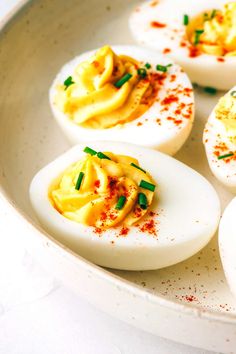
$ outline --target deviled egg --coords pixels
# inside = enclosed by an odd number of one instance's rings
[[[192,81],[200,85],[224,90],[228,90],[235,84],[236,70],[236,2],[231,2],[223,0],[213,0],[209,1],[201,0],[194,1],[182,0],[154,0],[144,2],[141,6],[137,7],[132,14],[130,20],[130,27],[134,37],[139,43],[167,54],[174,60],[183,67]]]
[[[220,207],[218,197],[212,186],[203,177],[193,170],[180,162],[160,152],[135,145],[116,142],[92,142],[88,144],[78,145],[59,157],[36,174],[30,186],[30,199],[40,222],[48,232],[58,240],[82,256],[99,265],[118,269],[137,270],[156,269],[172,265],[193,255],[206,245],[214,234],[218,225],[220,214]]]
[[[233,192],[236,192],[236,86],[225,95],[221,98],[216,106],[213,110],[206,124],[203,136],[203,140],[209,165],[213,173],[216,177],[218,179]]]
[[[74,145],[79,142],[100,140],[123,141],[157,149],[171,155],[175,154],[185,142],[191,130],[194,116],[194,101],[192,87],[187,76],[180,67],[162,55],[146,49],[134,46],[104,46],[103,48],[82,54],[65,65],[60,71],[53,83],[50,90],[50,102],[53,114],[65,134]]]
[[[235,238],[236,230],[236,217],[235,219],[236,211],[236,198],[234,198],[227,207],[224,212],[222,218],[220,222],[219,231],[219,247],[222,264],[225,272],[226,278],[231,289],[236,297],[236,280],[235,282],[236,276],[236,236]]]

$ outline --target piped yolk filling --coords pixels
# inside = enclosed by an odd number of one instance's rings
[[[218,120],[223,124],[227,138],[234,144],[236,145],[236,98],[234,95],[235,91],[232,92],[224,96],[220,99],[218,104],[215,110],[215,115]]]
[[[76,124],[87,128],[100,129],[110,128],[119,124],[123,124],[133,120],[141,116],[153,103],[156,97],[158,88],[156,83],[151,74],[146,72],[146,75],[140,75],[138,70],[142,67],[141,63],[130,57],[123,55],[116,55],[109,46],[105,46],[98,50],[95,55],[88,60],[81,63],[77,66],[73,74],[63,83],[57,86],[57,91],[54,100],[54,104]]]
[[[99,228],[106,229],[121,224],[127,226],[133,225],[145,215],[150,207],[153,201],[155,185],[150,175],[140,167],[137,160],[129,156],[117,155],[109,152],[103,153],[95,153],[95,155],[86,154],[86,156],[63,172],[51,186],[49,192],[49,198],[52,204],[64,217],[82,224]]]
[[[236,56],[236,2],[230,2],[225,4],[222,10],[213,9],[191,19],[186,29],[188,38],[193,46],[196,46],[200,53],[204,53],[217,56]]]

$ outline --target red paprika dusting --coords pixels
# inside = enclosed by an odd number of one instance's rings
[[[166,24],[161,23],[156,21],[152,21],[150,25],[152,26],[150,27],[158,28],[162,28],[166,27]]]
[[[144,124],[140,122],[139,123],[138,121],[137,126],[142,126]]]
[[[183,121],[181,119],[177,119],[173,117],[169,117],[171,116],[167,117],[167,120],[173,121],[173,122],[176,126],[180,125]]]
[[[164,48],[163,50],[163,54],[167,54],[171,52],[171,49],[169,48]]]
[[[225,60],[225,59],[221,57],[217,57],[217,61],[220,62],[224,62]]]
[[[143,232],[147,233],[151,235],[157,236],[157,232],[156,223],[154,219],[151,219],[145,222],[144,223],[144,224],[139,227],[139,229],[142,233]]]
[[[174,74],[172,74],[170,78],[170,82],[174,82],[176,79],[176,75]]]
[[[95,60],[91,63],[97,68],[100,66],[100,65],[98,61]]]
[[[122,227],[122,228],[119,233],[119,236],[124,236],[124,237],[128,235],[129,231],[130,231],[128,227]]]
[[[94,186],[97,188],[101,187],[100,186],[100,180],[96,180],[94,183]]]
[[[193,58],[197,57],[201,54],[199,50],[196,46],[192,46],[192,45],[188,47],[189,53],[189,57]]]
[[[181,41],[180,44],[181,47],[186,47],[187,45],[188,44],[184,41]]]
[[[179,98],[176,96],[172,94],[164,98],[161,102],[162,105],[166,105],[170,104],[174,102],[178,102]]]

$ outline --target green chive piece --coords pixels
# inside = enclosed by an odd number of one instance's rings
[[[144,180],[140,180],[142,181],[140,182],[139,187],[149,190],[153,192],[154,192],[156,186],[155,185],[148,182]]]
[[[133,163],[130,164],[130,165],[140,170],[145,173],[147,172],[139,166]]]
[[[234,153],[227,153],[229,154],[222,155],[217,157],[218,159],[219,160],[224,159],[230,157],[234,155]]]
[[[64,85],[66,86],[65,90],[66,89],[71,85],[75,83],[72,78],[72,76],[70,76],[64,81]]]
[[[139,193],[138,196],[138,204],[140,205],[141,209],[145,209],[143,210],[147,209],[148,205],[147,198],[145,194],[143,193]]]
[[[147,72],[145,68],[139,68],[137,71],[139,76],[142,78],[145,78],[147,76]]]
[[[124,196],[120,196],[116,205],[115,209],[120,210],[123,208],[126,201],[126,197]]]
[[[217,11],[215,8],[213,11],[212,9],[211,18],[212,20],[216,15]]]
[[[156,66],[156,70],[163,72],[167,72],[168,68],[172,66],[174,64],[169,64],[165,66],[163,65],[157,64]]]
[[[208,19],[208,13],[204,13],[203,16],[203,21],[207,21]]]
[[[131,79],[132,75],[133,74],[127,73],[125,75],[114,84],[114,86],[118,88],[122,87],[125,83]]]
[[[97,154],[97,152],[89,147],[85,147],[83,151],[86,153],[87,153],[93,156]]]
[[[84,175],[84,173],[82,172],[80,172],[76,183],[75,189],[78,190],[80,189],[81,185]]]
[[[233,97],[236,98],[236,91],[233,91],[229,94]]]
[[[110,157],[109,157],[103,153],[102,152],[98,152],[97,154],[98,158],[102,159],[106,159],[111,160]]]
[[[150,63],[146,63],[144,66],[148,69],[152,68],[151,67],[151,64]]]
[[[213,87],[205,87],[204,90],[205,92],[211,94],[211,95],[215,95],[217,93],[217,89]]]
[[[184,14],[183,19],[183,23],[186,27],[189,23],[189,16],[186,14]]]
[[[195,33],[194,45],[200,44],[199,43],[201,34],[205,31],[203,30],[196,30]]]

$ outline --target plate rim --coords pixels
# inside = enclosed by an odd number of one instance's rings
[[[9,207],[10,211],[28,230],[33,232],[48,242],[49,241],[53,247],[59,248],[69,257],[88,270],[112,284],[112,283],[140,298],[148,298],[150,302],[177,312],[181,312],[186,315],[226,324],[236,324],[236,314],[219,312],[215,310],[203,308],[193,304],[181,303],[176,300],[167,299],[165,296],[153,294],[149,289],[145,288],[145,290],[138,285],[133,283],[130,281],[110,272],[107,270],[85,259],[55,239],[26,214],[14,201],[6,192],[2,185],[0,183],[0,197],[4,204]],[[12,6],[11,10],[6,14],[0,22],[0,33],[1,35],[5,28],[15,18],[26,5],[33,2],[33,0],[19,0],[16,4]]]

